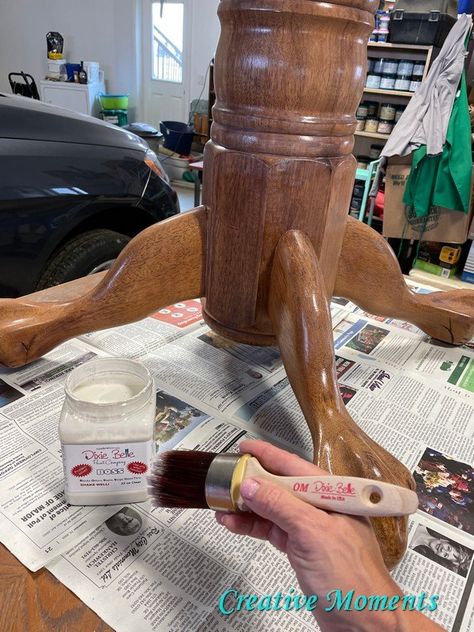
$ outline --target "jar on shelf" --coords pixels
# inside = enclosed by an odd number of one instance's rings
[[[380,85],[380,89],[389,90],[393,90],[395,86],[397,75],[393,74],[389,74],[391,75],[382,75],[381,78]]]
[[[376,58],[378,59],[374,59],[373,72],[377,74],[382,74],[383,66],[383,65],[386,60],[383,58]]]
[[[401,106],[403,107],[397,107],[395,117],[394,122],[397,123],[401,117],[405,109],[405,107]]]
[[[409,91],[410,84],[411,82],[411,76],[399,75],[396,78],[394,85],[394,89],[398,91]]]
[[[396,111],[396,107],[394,104],[390,103],[384,103],[381,105],[380,114],[380,119],[382,119],[388,121],[392,121],[395,119]]]
[[[414,62],[410,60],[400,60],[398,65],[397,74],[401,76],[403,76],[412,75],[414,66]]]
[[[378,114],[379,102],[369,101],[367,102],[368,110],[367,117],[370,118],[377,118]]]
[[[412,72],[412,76],[421,77],[423,76],[425,68],[425,62],[415,62],[413,68]]]
[[[411,92],[416,92],[419,88],[422,82],[422,78],[419,76],[412,76],[410,83],[409,90]]]
[[[381,79],[381,75],[376,73],[371,73],[367,75],[366,86],[367,88],[372,89],[379,89],[380,87]]]
[[[369,133],[376,133],[379,121],[378,118],[367,118],[365,122],[364,132],[365,131]]]
[[[366,120],[364,116],[364,118],[356,117],[356,124],[355,131],[359,132],[360,131],[364,131],[365,127]]]
[[[383,59],[382,68],[382,74],[387,75],[397,74],[398,67],[399,63],[400,60],[396,59],[392,59],[386,58],[387,59]]]
[[[365,119],[367,117],[368,113],[368,103],[366,102],[361,102],[358,107],[356,114],[356,117],[361,119]]]
[[[393,128],[394,125],[392,121],[379,120],[377,128],[377,133],[384,134],[389,134],[392,132]]]

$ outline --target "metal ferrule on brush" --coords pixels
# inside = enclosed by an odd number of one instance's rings
[[[205,482],[205,493],[206,501],[209,507],[214,510],[227,511],[238,511],[237,502],[239,495],[240,483],[242,482],[245,471],[245,464],[248,459],[249,455],[221,454],[215,457],[208,470]]]

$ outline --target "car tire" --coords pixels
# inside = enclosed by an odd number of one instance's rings
[[[44,269],[36,286],[36,290],[40,290],[86,276],[105,264],[114,260],[130,240],[128,236],[107,229],[96,229],[81,234],[67,242],[56,251]]]

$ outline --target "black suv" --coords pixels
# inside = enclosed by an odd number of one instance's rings
[[[155,155],[144,141],[132,133],[94,118],[19,96],[0,94],[0,296],[13,297],[71,280],[107,268],[130,239],[147,226],[180,212],[178,201]]]

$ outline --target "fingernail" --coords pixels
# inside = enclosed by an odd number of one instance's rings
[[[243,499],[252,500],[257,492],[260,486],[259,482],[253,479],[245,479],[241,485],[240,492]]]

